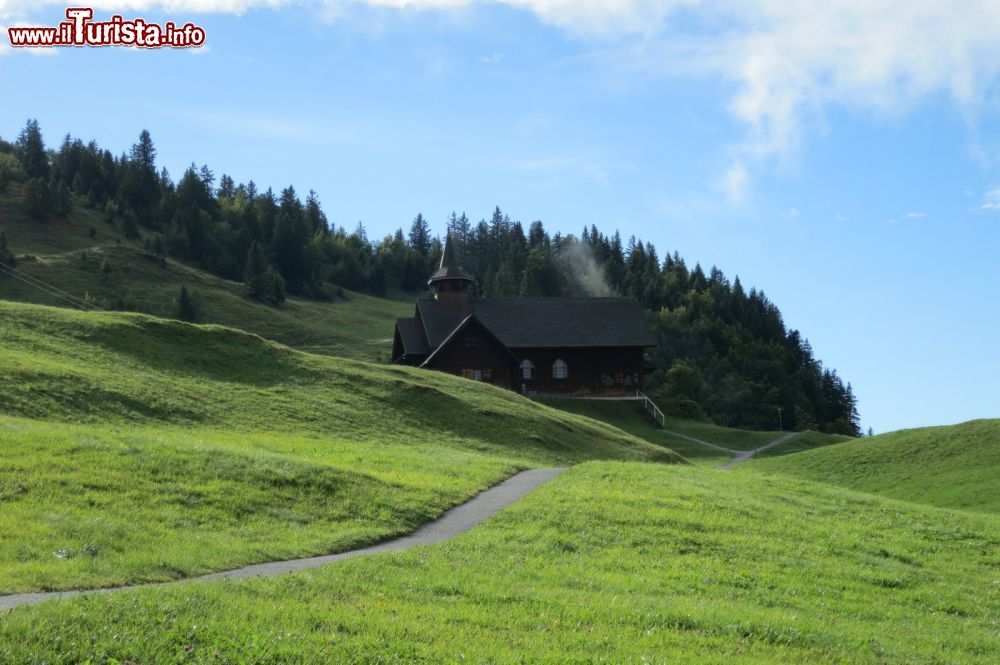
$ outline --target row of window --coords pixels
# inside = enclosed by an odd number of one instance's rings
[[[610,374],[600,374],[601,385],[606,387],[623,386],[639,386],[639,378],[637,374],[619,373]],[[491,382],[493,378],[493,369],[461,369],[461,375],[465,378],[481,381]],[[568,365],[563,359],[557,359],[552,365],[552,378],[557,379],[568,379]],[[536,366],[532,361],[525,359],[519,365],[521,380],[534,380]]]
[[[637,374],[629,374],[620,372],[612,374],[601,374],[600,379],[601,385],[606,387],[623,386],[639,386],[639,379]]]
[[[493,378],[493,370],[488,368],[486,369],[462,369],[461,374],[464,378],[482,381],[491,382]]]
[[[568,365],[563,359],[557,359],[552,365],[552,378],[557,379],[568,379]],[[535,378],[535,366],[533,362],[525,358],[520,364],[520,374],[522,380],[530,380]]]
[[[492,369],[481,369],[465,368],[461,370],[461,375],[465,378],[481,381],[491,382],[493,378],[493,373]],[[552,377],[555,379],[568,379],[568,365],[563,359],[557,359],[552,366]],[[520,363],[520,375],[522,380],[530,380],[535,378],[535,366],[532,361],[525,359]]]

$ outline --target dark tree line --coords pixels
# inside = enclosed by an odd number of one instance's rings
[[[525,226],[496,208],[490,217],[474,222],[453,212],[446,225],[466,268],[476,276],[478,296],[631,296],[648,308],[660,343],[649,357],[655,367],[648,386],[676,410],[728,425],[775,429],[780,408],[785,429],[814,429],[858,435],[859,419],[852,388],[814,357],[810,344],[796,330],[787,330],[777,307],[759,290],[746,291],[738,278],[730,281],[718,268],[689,267],[677,253],[659,256],[653,244],[603,233],[596,227],[584,228],[580,235],[549,234],[539,220]],[[278,307],[288,294],[329,300],[344,288],[383,295],[392,289],[419,293],[439,260],[443,243],[420,213],[409,226],[379,240],[370,239],[362,222],[352,230],[330,224],[314,191],[302,200],[291,185],[275,194],[270,188],[262,192],[253,181],[237,184],[227,174],[217,178],[207,166],[190,165],[176,182],[156,164],[156,149],[146,130],[128,152],[120,156],[66,135],[58,150],[46,150],[37,122],[29,121],[14,144],[0,140],[0,190],[21,181],[26,212],[38,220],[67,215],[75,204],[99,210],[128,237],[142,240],[148,251],[188,262],[222,277],[244,282],[248,296]],[[183,304],[185,315],[191,315],[190,303]]]

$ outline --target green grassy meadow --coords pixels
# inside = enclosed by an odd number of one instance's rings
[[[165,267],[84,209],[49,232],[36,225],[10,237],[15,253],[35,255],[18,268],[97,299],[125,297],[139,309],[167,315],[170,296],[186,283],[216,325],[193,325],[141,314],[78,311],[18,302],[46,298],[9,279],[0,280],[0,594],[169,581],[258,562],[341,551],[407,533],[520,469],[561,464],[574,468],[455,540],[398,553],[380,554],[268,579],[173,584],[42,603],[0,614],[0,663],[227,663],[400,662],[811,663],[995,663],[1000,652],[1000,484],[1000,420],[898,432],[856,440],[807,431],[730,472],[712,470],[730,457],[650,425],[633,402],[525,399],[509,391],[439,373],[365,362],[384,354],[392,319],[409,312],[411,304],[350,294],[334,304],[292,300],[278,310],[243,299],[240,287],[168,260]],[[667,429],[739,451],[759,447],[781,436],[668,418]]]
[[[814,431],[799,432],[793,439],[778,446],[761,451],[754,457],[759,458],[788,455],[840,443],[856,440],[850,436],[822,433]]]
[[[517,470],[597,458],[678,461],[678,456],[606,425],[535,404],[508,391],[441,374],[302,353],[243,332],[212,326],[198,326],[133,314],[92,313],[0,302],[0,469],[0,592],[100,586],[178,578],[255,562],[348,549],[411,530]]]
[[[733,456],[674,435],[673,431],[733,450],[748,450],[767,444],[781,436],[783,432],[768,432],[741,430],[717,425],[668,417],[665,428],[654,426],[643,414],[643,406],[637,401],[555,399],[545,398],[541,402],[562,410],[586,416],[607,423],[633,435],[655,444],[671,449],[698,466],[718,466],[730,460]],[[850,440],[846,437],[810,431],[799,433],[790,441],[762,453],[781,454],[786,451],[797,451]]]
[[[754,469],[821,481],[889,497],[950,508],[1000,513],[1000,419],[973,421],[957,425],[904,430],[856,440],[797,454],[748,462]]]
[[[996,517],[919,506],[792,478],[711,472],[694,467],[602,462],[576,467],[457,540],[404,553],[373,556],[271,579],[203,584],[182,584],[21,608],[0,619],[0,660],[15,662],[407,662],[890,663],[993,663],[1000,646],[996,622],[1000,609],[996,580],[1000,526]]]
[[[43,224],[26,218],[19,205],[20,187],[14,184],[0,196],[0,231],[6,233],[11,251],[20,257],[17,269],[81,299],[90,300],[105,309],[124,309],[169,318],[176,317],[176,303],[182,286],[186,286],[193,296],[200,322],[238,328],[308,352],[370,360],[385,360],[390,351],[395,319],[413,314],[413,296],[407,295],[386,299],[345,291],[343,299],[327,302],[291,297],[280,307],[273,307],[245,298],[243,284],[230,282],[169,258],[163,261],[145,251],[140,242],[125,238],[116,227],[106,223],[103,216],[78,204],[66,219],[52,219]],[[0,299],[65,307],[66,301],[12,278],[0,276]],[[90,228],[95,229],[95,237],[90,237]]]

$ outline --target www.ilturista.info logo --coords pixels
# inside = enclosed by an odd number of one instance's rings
[[[67,20],[54,27],[8,27],[8,35],[11,45],[15,47],[96,46],[125,46],[145,48],[160,48],[165,47],[178,48],[199,47],[204,44],[206,36],[204,29],[189,22],[179,27],[173,22],[167,22],[163,25],[146,21],[141,18],[126,20],[120,15],[113,15],[108,21],[94,22],[92,8],[66,8],[65,15]]]

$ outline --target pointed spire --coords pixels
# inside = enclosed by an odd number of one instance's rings
[[[451,238],[450,233],[446,233],[445,241],[439,268],[459,268],[454,249],[454,243]]]
[[[466,284],[460,287],[457,285],[474,282],[472,276],[462,268],[458,261],[454,243],[449,232],[446,236],[439,269],[432,275],[427,284],[433,287],[442,287],[450,284],[454,289],[459,290],[467,288]]]

